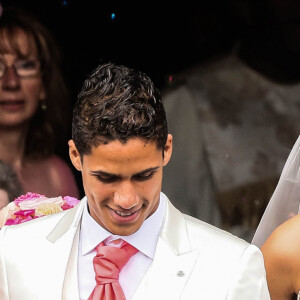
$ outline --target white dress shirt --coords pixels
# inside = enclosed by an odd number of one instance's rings
[[[156,211],[144,222],[139,230],[133,234],[128,236],[121,236],[113,235],[108,231],[99,225],[89,214],[87,206],[84,209],[81,224],[78,258],[78,274],[79,290],[80,300],[87,300],[96,285],[95,274],[93,266],[93,259],[96,254],[96,246],[103,241],[109,238],[110,242],[119,238],[121,238],[129,243],[139,250],[128,262],[121,271],[120,274],[119,281],[127,300],[131,299],[138,286],[152,262],[154,255],[158,238],[160,233],[165,212],[166,201],[161,194],[159,206]]]

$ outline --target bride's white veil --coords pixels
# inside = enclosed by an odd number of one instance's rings
[[[281,224],[283,223],[291,217],[299,213],[300,197],[300,136],[299,136],[289,155],[284,167],[276,188],[270,200],[254,235],[252,243],[260,248],[273,231]]]

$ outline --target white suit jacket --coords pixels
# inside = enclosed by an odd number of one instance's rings
[[[262,254],[257,247],[196,219],[182,214],[167,200],[166,213],[161,233],[159,237],[153,262],[131,300],[171,300],[175,299],[190,300],[198,299],[209,300],[234,300],[241,299],[245,300],[270,299],[267,287],[264,265]],[[69,300],[78,300],[77,266],[78,244],[82,212],[87,198],[83,198],[75,208],[15,226],[3,227],[0,231],[0,300],[56,300],[60,299]]]

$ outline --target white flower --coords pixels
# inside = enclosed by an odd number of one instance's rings
[[[60,195],[59,197],[55,197],[51,198],[43,197],[34,199],[26,200],[23,201],[18,204],[21,210],[25,210],[34,209],[38,208],[41,204],[41,203],[46,204],[50,204],[50,203],[59,205],[60,206],[64,204],[64,201],[62,197]]]

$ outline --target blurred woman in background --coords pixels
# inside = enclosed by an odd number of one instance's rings
[[[60,54],[54,41],[44,26],[32,16],[15,8],[5,8],[0,19],[0,159],[12,165],[18,176],[25,192],[33,192],[43,194],[48,197],[69,195],[78,198],[79,194],[74,175],[68,164],[56,154],[59,147],[67,147],[67,136],[70,119],[71,109],[69,105],[69,96],[59,66]]]

